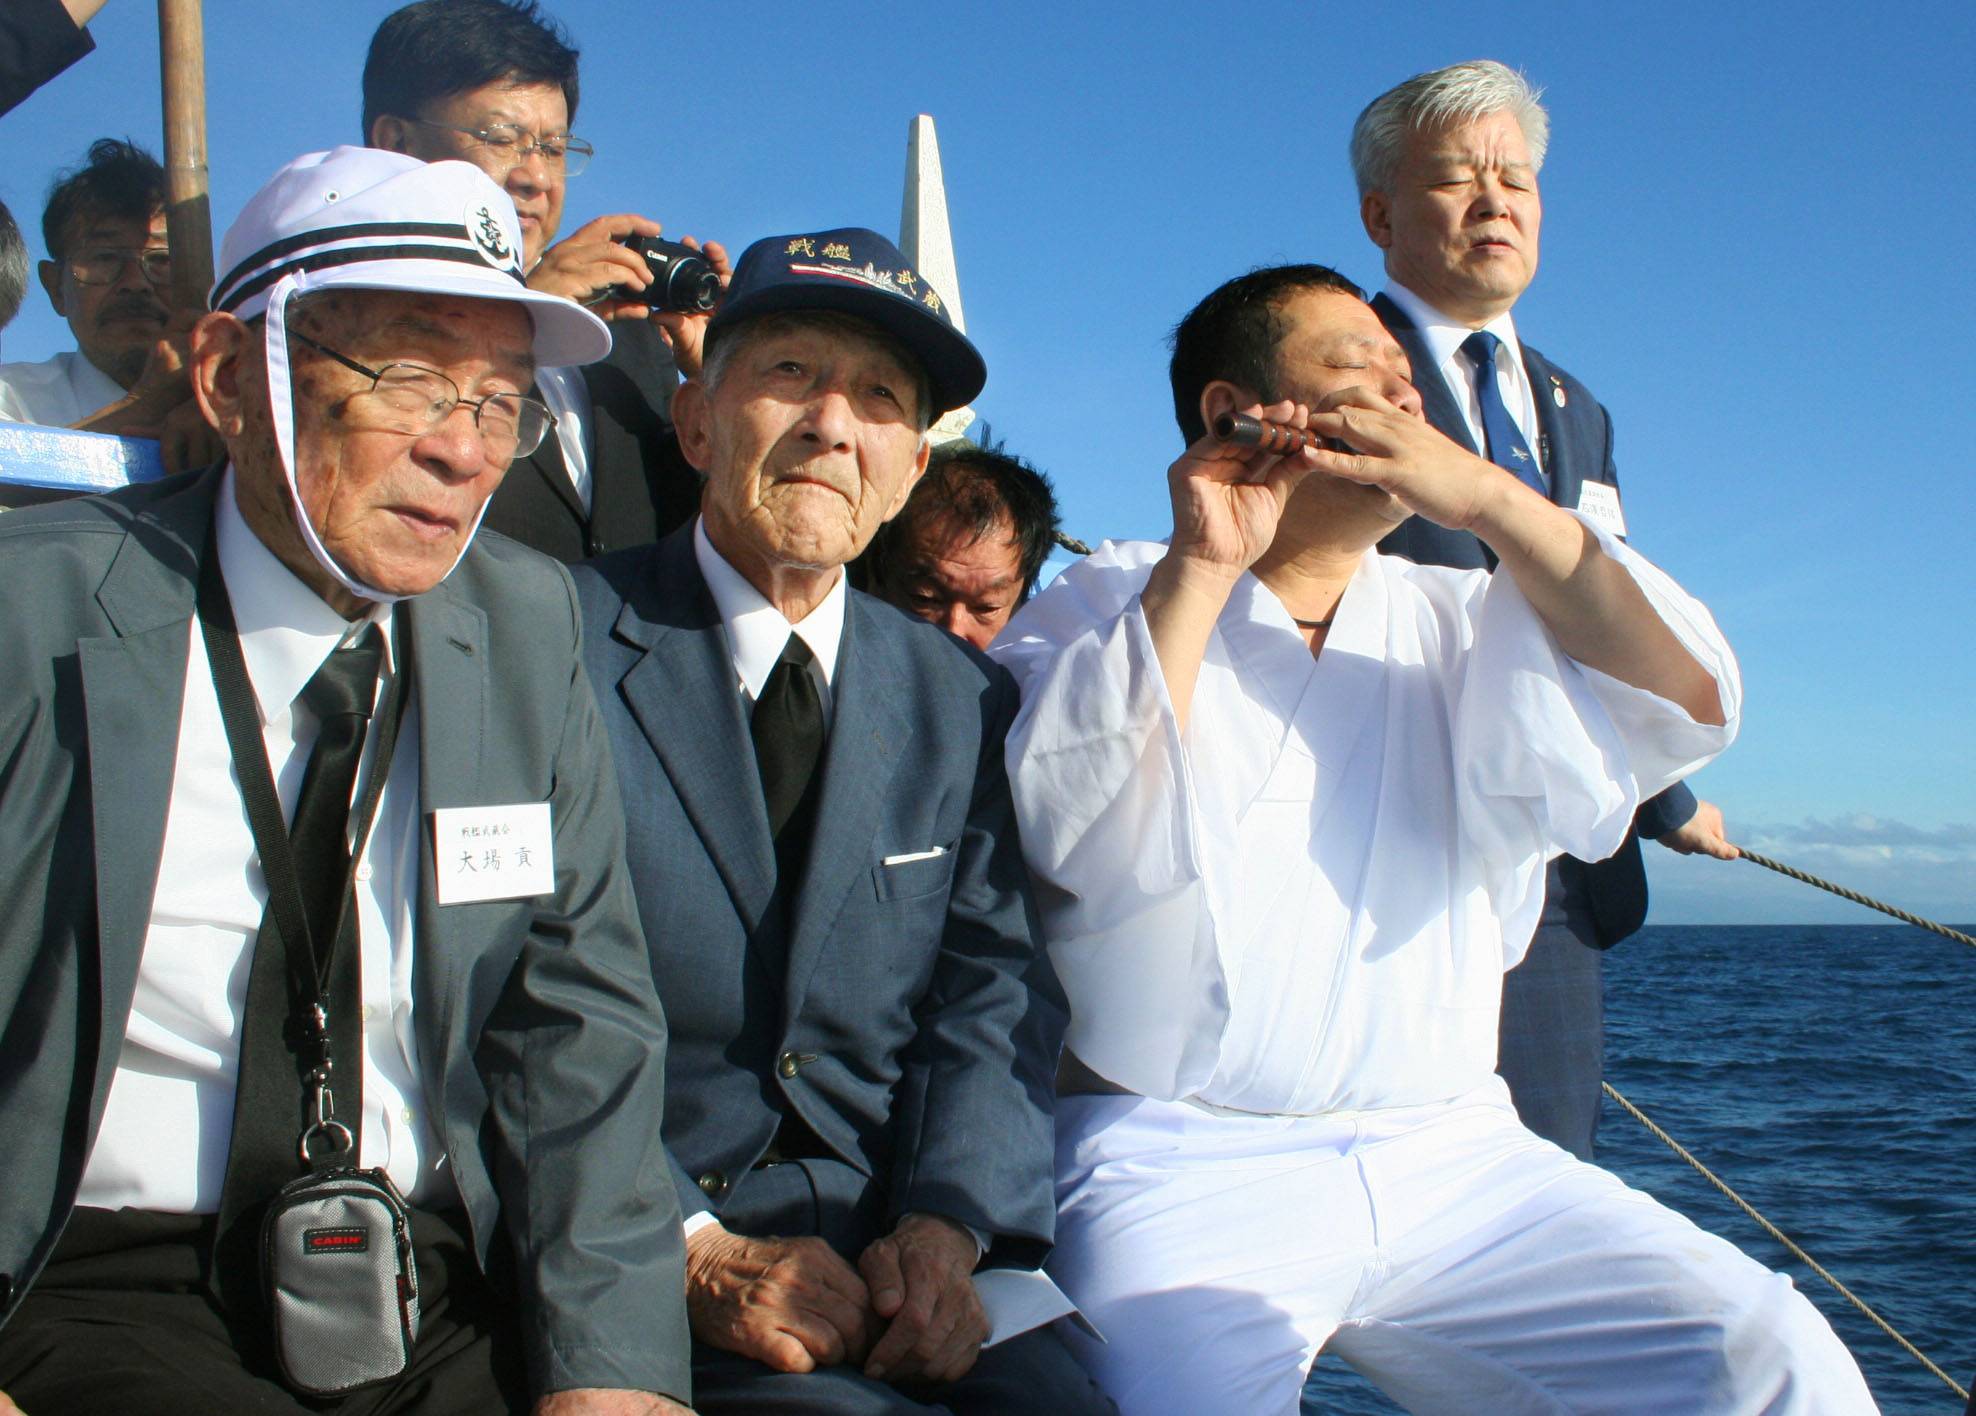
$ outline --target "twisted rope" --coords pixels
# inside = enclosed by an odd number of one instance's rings
[[[1958,1396],[1966,1401],[1971,1394],[1794,1241],[1786,1235],[1609,1083],[1602,1083],[1603,1091],[1651,1133],[1685,1161],[1795,1257],[1828,1283]]]
[[[1916,926],[1968,945],[1976,946],[1976,938],[1870,897],[1809,874],[1739,846],[1741,858],[1788,877],[1824,890]]]

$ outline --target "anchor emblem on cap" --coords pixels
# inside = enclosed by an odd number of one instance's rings
[[[481,205],[473,215],[477,223],[470,218],[468,225],[476,246],[491,263],[505,264],[513,253],[506,243],[504,233],[498,220],[487,205]]]

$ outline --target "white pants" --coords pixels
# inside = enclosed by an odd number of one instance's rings
[[[1048,1270],[1109,1341],[1067,1332],[1074,1350],[1127,1416],[1296,1416],[1301,1386],[1320,1349],[1336,1353],[1411,1412],[1483,1416],[1599,1412],[1668,1416],[1876,1411],[1852,1355],[1792,1283],[1610,1175],[1537,1138],[1518,1123],[1499,1081],[1457,1101],[1416,1108],[1302,1118],[1234,1116],[1134,1097],[1063,1097],[1057,1110],[1059,1228]]]

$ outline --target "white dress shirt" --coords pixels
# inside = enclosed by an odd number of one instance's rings
[[[222,721],[197,619],[190,626],[184,697],[162,853],[127,1032],[77,1199],[81,1205],[197,1214],[217,1212],[231,1135],[243,1011],[254,942],[269,897]],[[414,1203],[451,1203],[455,1193],[445,1157],[426,1121],[413,1019],[414,907],[418,883],[419,710],[409,705],[372,830],[357,861],[356,886],[362,984],[362,1165],[385,1168]],[[283,566],[246,524],[234,501],[234,474],[228,470],[217,503],[215,541],[262,720],[264,740],[284,815],[291,818],[319,723],[297,697],[332,650],[375,620],[386,633],[387,649],[378,702],[387,702],[396,668],[389,645],[393,611],[381,606],[368,621],[347,622]],[[377,748],[371,734],[357,781],[367,780]]]
[[[555,432],[567,471],[580,502],[588,513],[592,506],[593,484],[589,463],[591,430],[589,426],[591,401],[581,368],[575,365],[537,368],[536,381],[539,393],[555,418]]]
[[[56,427],[70,427],[124,397],[127,391],[77,351],[60,353],[45,361],[0,364],[0,420]]]
[[[1449,319],[1407,288],[1393,283],[1383,291],[1412,321],[1434,354],[1438,370],[1453,393],[1476,449],[1486,458],[1487,448],[1476,387],[1476,365],[1460,347],[1477,330]],[[1511,314],[1507,311],[1479,327],[1495,335],[1502,342],[1496,358],[1498,387],[1505,408],[1542,469],[1547,459],[1532,389]]]
[[[1522,958],[1542,906],[1545,860],[1561,852],[1598,860],[1618,848],[1638,802],[1713,757],[1734,737],[1741,690],[1734,660],[1706,611],[1642,558],[1594,527],[1607,554],[1624,564],[1664,620],[1717,681],[1728,726],[1698,725],[1674,704],[1577,664],[1564,655],[1510,576],[1423,566],[1367,552],[1316,659],[1281,603],[1252,575],[1240,579],[1207,644],[1185,732],[1176,722],[1138,597],[1164,546],[1110,543],[1063,575],[1019,613],[992,651],[1022,683],[1023,706],[1006,744],[1015,805],[1053,962],[1072,1004],[1067,1045],[1100,1074],[1140,1094],[1255,1113],[1303,1115],[1440,1102],[1487,1083],[1495,1065],[1502,973]]]
[[[792,631],[802,638],[814,655],[810,669],[819,691],[826,728],[831,716],[831,682],[838,659],[846,606],[846,578],[840,567],[834,586],[800,623],[792,625],[770,601],[722,557],[705,535],[704,518],[696,518],[693,535],[695,558],[716,604],[744,700],[751,706],[758,698]]]

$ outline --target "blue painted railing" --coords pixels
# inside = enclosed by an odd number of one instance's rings
[[[159,444],[154,440],[121,438],[107,435],[0,421],[0,483],[35,488],[50,492],[97,493],[132,483],[156,480],[165,476]]]

